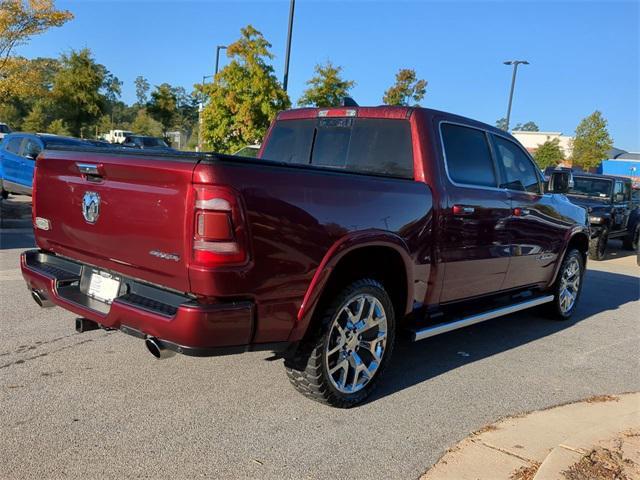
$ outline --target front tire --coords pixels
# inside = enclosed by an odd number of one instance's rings
[[[298,391],[313,400],[339,408],[350,408],[364,401],[376,387],[391,357],[395,338],[395,315],[390,297],[378,281],[371,279],[362,279],[352,283],[342,290],[321,312],[318,329],[307,340],[303,341],[294,355],[284,362],[289,380]]]
[[[609,233],[607,228],[604,226],[600,233],[597,237],[591,239],[589,243],[589,258],[593,260],[599,261],[604,259],[605,257],[608,238]]]
[[[584,272],[584,262],[582,253],[576,249],[571,249],[565,256],[558,273],[558,277],[552,288],[554,299],[548,306],[548,312],[553,319],[560,320],[568,320],[573,314],[576,308],[582,288],[582,283]]]

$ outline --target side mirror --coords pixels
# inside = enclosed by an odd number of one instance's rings
[[[574,187],[574,182],[572,173],[568,171],[553,171],[550,176],[547,191],[550,193],[554,193],[563,194],[567,192]]]
[[[625,200],[624,195],[623,193],[616,193],[614,197],[614,201],[618,203],[622,202]]]

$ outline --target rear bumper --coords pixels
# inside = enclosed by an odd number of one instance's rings
[[[283,344],[264,344],[254,345],[250,343],[254,328],[255,304],[246,301],[201,305],[191,297],[122,276],[122,285],[119,295],[110,305],[86,295],[84,286],[93,267],[38,250],[29,250],[21,254],[21,270],[29,289],[37,291],[53,303],[85,318],[89,319],[106,328],[117,329],[140,338],[153,337],[162,343],[164,347],[186,355],[199,356],[208,356],[242,352],[249,350],[279,350],[287,346]]]

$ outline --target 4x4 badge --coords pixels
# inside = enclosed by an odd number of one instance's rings
[[[97,220],[99,216],[100,198],[99,194],[95,192],[88,191],[83,195],[82,206],[82,211],[85,221],[93,225]]]

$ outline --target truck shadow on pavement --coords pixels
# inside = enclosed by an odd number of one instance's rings
[[[640,291],[637,277],[588,269],[580,300],[575,315],[571,320],[564,322],[548,319],[537,309],[507,316],[464,328],[414,343],[401,336],[396,344],[393,358],[382,382],[368,401],[372,402],[455,369],[474,362],[521,346],[572,327],[578,323],[602,312],[618,309],[625,304],[640,300]]]

